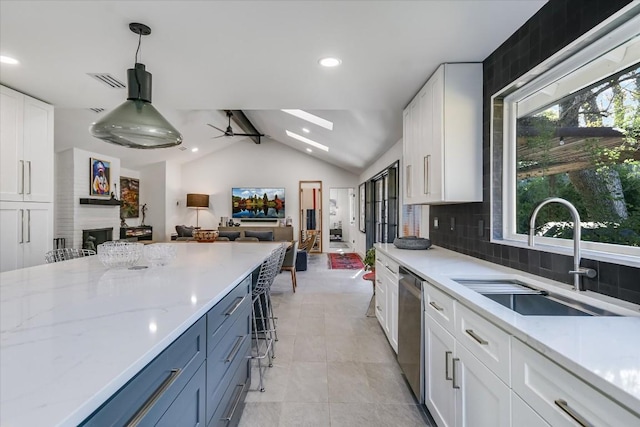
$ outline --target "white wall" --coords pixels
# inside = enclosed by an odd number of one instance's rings
[[[271,140],[264,138],[262,144],[258,145],[245,141],[240,141],[231,144],[229,148],[216,152],[182,166],[182,188],[184,193],[180,202],[182,214],[179,223],[195,225],[195,211],[185,208],[185,193],[201,193],[210,195],[210,210],[200,210],[199,223],[202,228],[217,228],[221,216],[231,217],[231,187],[278,187],[285,188],[285,215],[292,217],[295,236],[299,236],[299,180],[321,180],[323,185],[323,246],[329,244],[329,189],[333,187],[356,187],[357,175]]]
[[[166,212],[166,162],[160,162],[146,166],[140,170],[140,207],[146,204],[147,209],[144,224],[153,226],[153,240],[168,240],[166,237],[167,234],[165,226]],[[142,212],[140,216],[140,221],[142,221]]]

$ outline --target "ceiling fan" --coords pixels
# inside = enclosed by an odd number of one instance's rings
[[[213,137],[213,139],[222,137],[226,137],[243,136],[250,137],[256,144],[260,144],[260,138],[266,135],[258,132],[245,115],[239,109],[236,115],[242,124],[243,122],[246,127],[256,132],[253,133],[240,133],[234,132],[231,126],[231,119],[234,115],[233,110],[226,110],[226,114],[228,118],[228,125],[225,131],[220,128],[211,124],[206,124],[209,126],[223,133],[221,135]]]

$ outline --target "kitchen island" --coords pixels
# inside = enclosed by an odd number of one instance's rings
[[[640,306],[589,291],[577,292],[567,285],[437,247],[427,250],[401,250],[390,244],[376,244],[376,249],[423,279],[423,318],[424,366],[425,398],[430,411],[440,424],[447,424],[449,417],[465,419],[474,408],[465,408],[465,399],[473,398],[482,413],[490,413],[496,418],[489,423],[476,420],[476,425],[521,425],[525,418],[530,425],[575,425],[566,411],[580,414],[596,426],[640,426]],[[553,293],[590,303],[597,301],[600,306],[621,316],[523,316],[458,283],[459,279],[513,279]],[[440,398],[451,391],[453,401],[459,402],[455,416],[441,408],[450,403]],[[461,375],[462,386],[448,377],[453,364],[469,373]],[[470,390],[478,391],[485,384],[494,395],[486,401]],[[438,347],[443,341],[451,344],[442,354]],[[442,362],[444,367],[442,375],[435,367]],[[473,383],[473,378],[481,378],[484,383]],[[467,379],[471,380],[466,392],[464,384]],[[505,391],[499,396],[498,389]]]
[[[252,244],[248,243],[202,244],[193,242],[178,244],[178,256],[168,266],[136,270],[107,270],[96,256],[83,258],[18,270],[0,274],[0,426],[66,426],[77,425],[90,415],[180,336],[205,315],[212,307],[256,269],[278,244],[274,243]]]

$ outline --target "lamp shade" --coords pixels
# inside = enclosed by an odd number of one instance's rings
[[[170,124],[156,109],[151,103],[151,74],[145,70],[144,64],[136,63],[134,69],[129,69],[127,73],[128,83],[128,97],[126,101],[90,127],[90,133],[95,137],[117,145],[141,149],[150,149],[172,147],[182,143],[182,136],[179,131]]]
[[[194,208],[209,208],[209,195],[203,194],[187,194],[187,207]]]

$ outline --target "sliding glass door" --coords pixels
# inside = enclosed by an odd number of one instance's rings
[[[372,247],[374,243],[391,243],[398,234],[398,193],[399,189],[398,180],[398,163],[396,162],[391,166],[372,178],[366,183],[367,207],[366,211],[367,219],[367,229],[366,234],[367,248]]]

